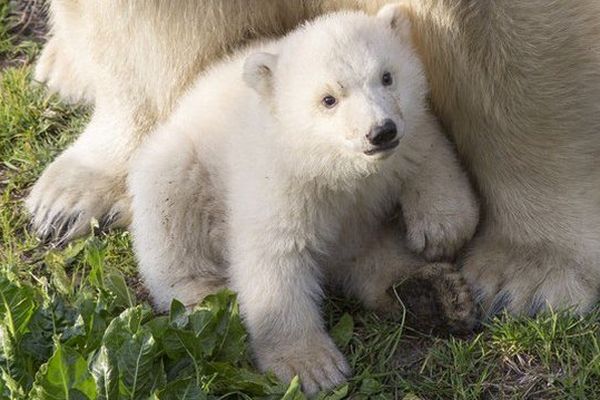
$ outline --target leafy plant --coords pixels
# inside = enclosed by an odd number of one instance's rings
[[[76,242],[65,250],[52,252],[45,256],[46,266],[53,276],[42,285],[34,285],[5,268],[0,271],[0,398],[23,399],[213,399],[230,396],[257,399],[304,398],[297,379],[287,387],[273,377],[253,371],[247,348],[247,335],[241,321],[235,294],[226,290],[208,297],[193,310],[187,310],[179,301],[173,301],[169,315],[156,315],[146,303],[138,303],[121,273],[106,268],[103,247],[97,238],[92,237],[84,241]],[[347,344],[352,334],[352,319],[347,313],[336,327],[337,335]],[[330,400],[339,398],[341,392],[321,396]]]

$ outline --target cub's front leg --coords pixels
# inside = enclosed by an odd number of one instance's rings
[[[472,187],[455,154],[453,147],[442,133],[437,122],[432,115],[426,122],[419,133],[424,138],[422,143],[415,142],[415,151],[422,152],[423,159],[416,172],[405,181],[401,193],[401,203],[407,231],[407,244],[411,250],[423,255],[428,261],[449,260],[453,259],[460,248],[473,236],[479,217],[479,207]]]
[[[343,382],[350,373],[350,367],[325,330],[319,308],[322,292],[319,280],[319,269],[302,239],[295,228],[287,225],[289,218],[280,218],[271,209],[272,203],[262,198],[256,208],[252,206],[252,200],[245,197],[240,203],[240,208],[233,207],[231,211],[231,254],[230,281],[233,289],[237,291],[241,311],[250,335],[252,349],[259,368],[264,371],[271,371],[284,381],[290,381],[296,374],[300,378],[304,391],[310,394],[334,387]]]

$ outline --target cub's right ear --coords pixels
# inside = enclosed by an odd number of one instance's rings
[[[273,54],[261,52],[252,54],[246,58],[243,70],[243,79],[246,84],[258,92],[261,96],[267,96],[272,93],[273,85],[273,77],[274,71],[277,61],[277,56]]]
[[[404,40],[410,40],[412,26],[410,18],[410,10],[409,5],[402,1],[401,2],[389,4],[384,6],[378,11],[377,18],[383,19],[390,27],[393,30]]]

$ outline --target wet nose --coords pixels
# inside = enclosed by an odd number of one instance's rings
[[[390,142],[396,138],[397,134],[397,127],[395,123],[390,119],[385,119],[383,123],[372,128],[366,137],[371,144],[377,146],[385,144]]]

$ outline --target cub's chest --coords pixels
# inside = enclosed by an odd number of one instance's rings
[[[323,225],[315,224],[316,234],[321,242],[326,242],[331,250],[330,254],[339,259],[349,259],[361,254],[364,250],[368,249],[381,231],[383,226],[393,222],[399,205],[388,192],[376,198],[371,197],[369,202],[348,200],[344,206],[338,203],[337,208],[328,210],[328,216],[320,219]]]

